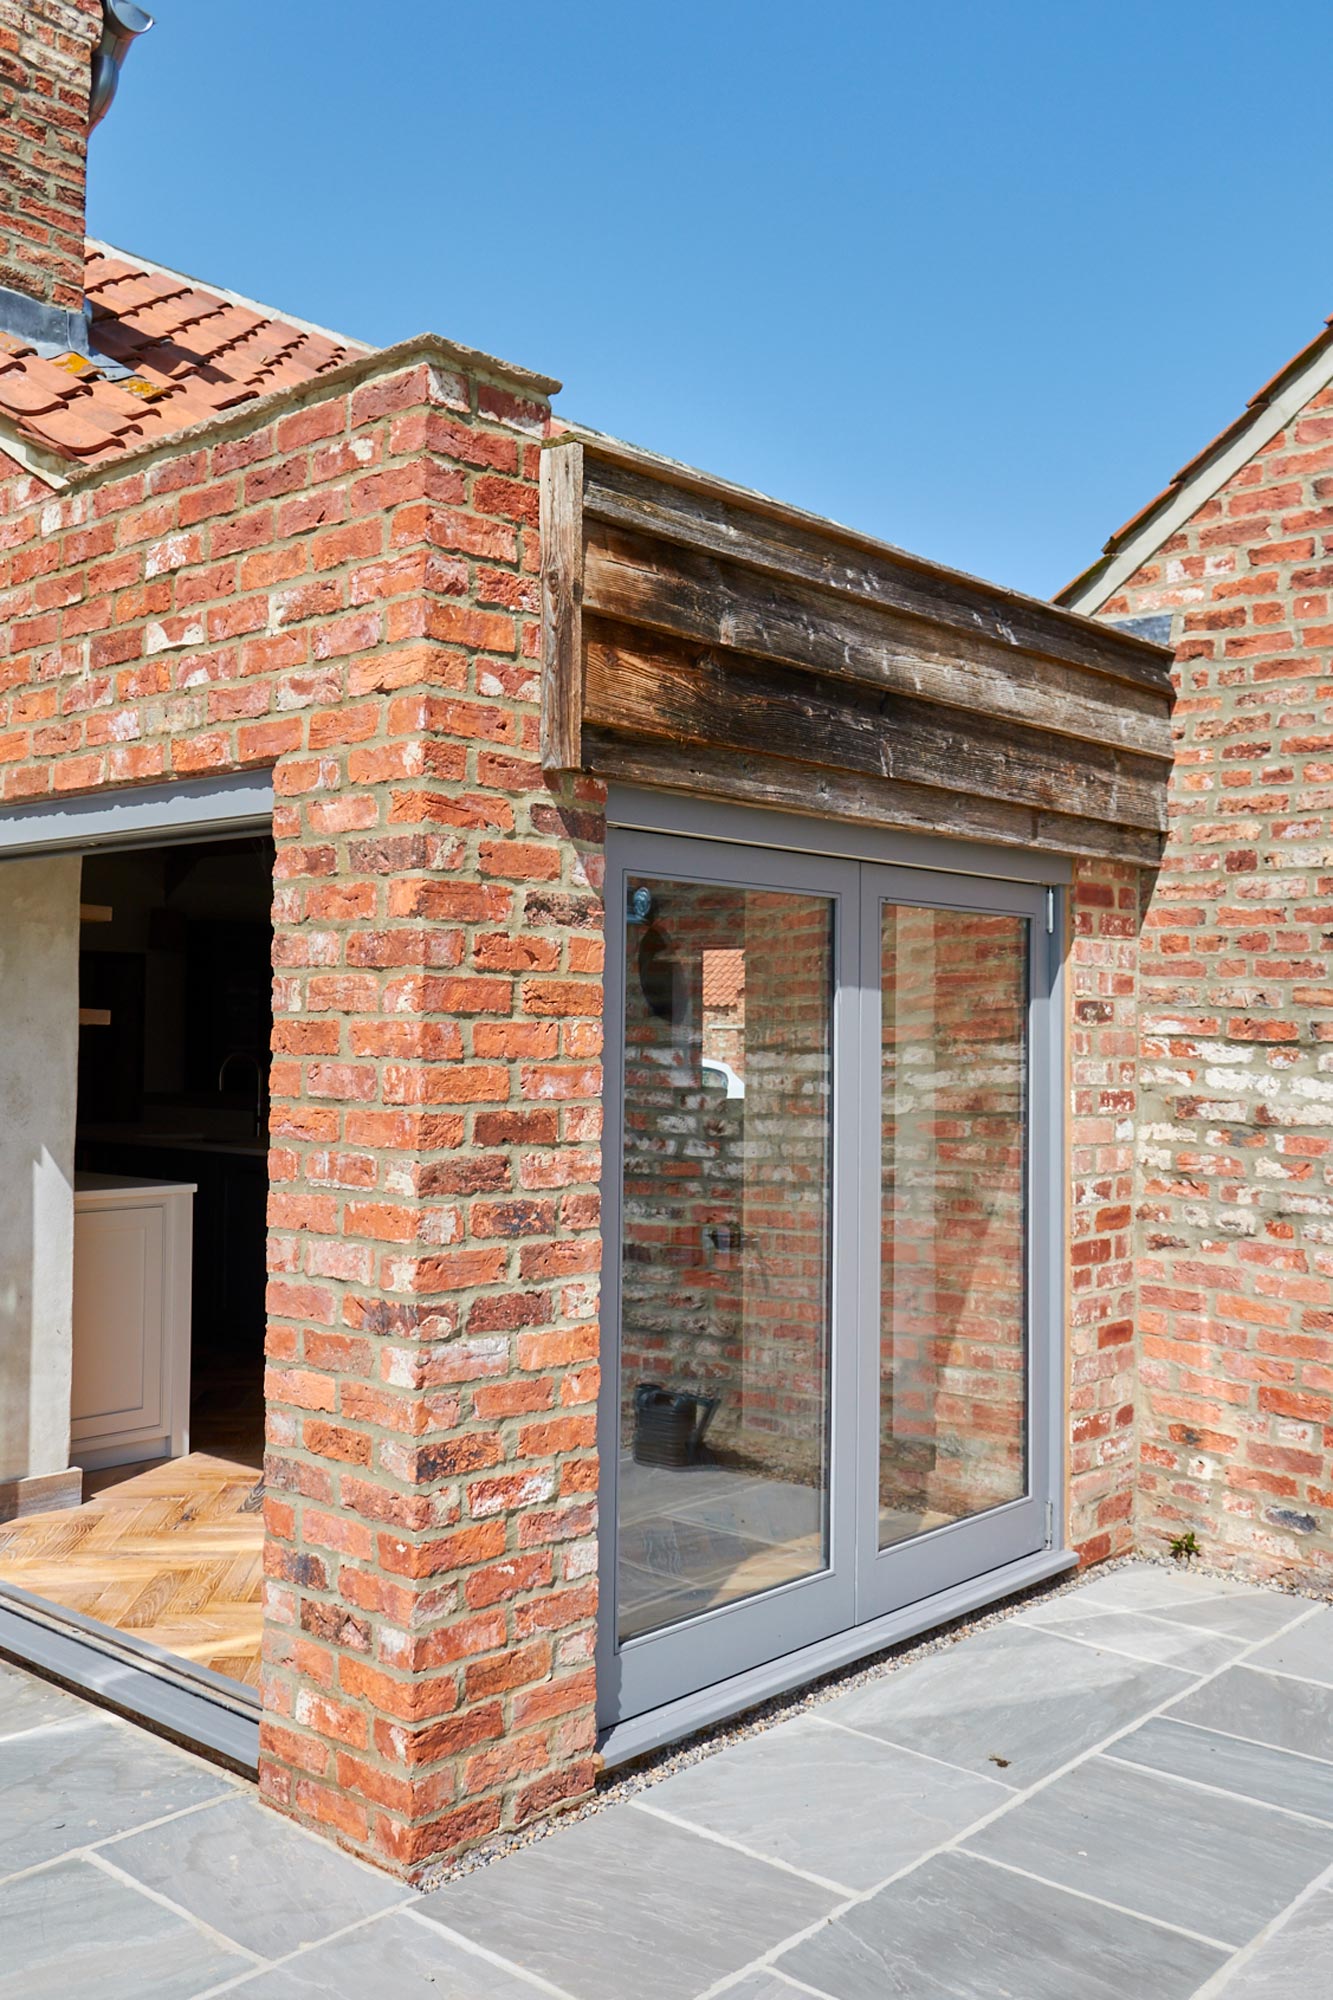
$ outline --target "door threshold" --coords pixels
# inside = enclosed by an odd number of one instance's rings
[[[612,1769],[696,1733],[849,1664],[913,1638],[1076,1568],[1079,1559],[1072,1550],[1043,1550],[898,1610],[858,1625],[615,1725],[598,1742],[605,1768]]]
[[[171,1654],[157,1646],[10,1585],[0,1584],[0,1656],[26,1667],[108,1709],[250,1778],[257,1776],[261,1704],[257,1690]]]

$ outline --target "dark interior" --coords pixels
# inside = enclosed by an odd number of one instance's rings
[[[271,838],[255,835],[230,840],[88,855],[83,866],[79,1002],[85,1013],[80,1035],[76,1168],[197,1183],[193,1214],[191,1449],[262,1465],[269,1050],[271,1038],[271,914],[274,850]]]

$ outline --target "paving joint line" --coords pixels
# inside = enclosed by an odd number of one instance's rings
[[[791,1990],[793,1994],[813,1996],[813,2000],[837,2000],[837,1996],[832,1995],[825,1989],[818,1988],[790,1973],[782,1971],[773,1966],[765,1965],[759,1968],[767,1976]],[[743,1982],[752,1976],[757,1967],[747,1966],[737,1974],[729,1975],[726,1986],[709,1988],[698,2000],[726,2000],[726,1996],[735,1994]]]
[[[1323,1757],[1316,1752],[1292,1750],[1282,1745],[1270,1743],[1260,1738],[1249,1736],[1208,1723],[1196,1722],[1184,1717],[1170,1716],[1169,1720],[1178,1726],[1189,1728],[1203,1734],[1215,1735],[1287,1756],[1292,1756],[1327,1766],[1333,1766],[1333,1758]]]
[[[90,1850],[85,1859],[112,1879],[185,1920],[187,1924],[208,1939],[251,1960],[248,1970],[266,1969],[272,1965],[272,1960],[223,1933],[164,1893],[143,1883],[119,1868],[98,1851]]]
[[[1190,1939],[1226,1953],[1230,1957],[1240,1949],[1239,1945],[1147,1913],[1042,1875],[1032,1870],[962,1847],[957,1851],[972,1860],[1147,1924]]]
[[[1178,1632],[1197,1632],[1204,1636],[1224,1638],[1239,1644],[1250,1644],[1255,1642],[1236,1640],[1236,1634],[1201,1624],[1186,1624],[1178,1617],[1172,1617],[1164,1606],[1143,1607],[1107,1602],[1086,1605],[1081,1615],[1088,1617],[1141,1617]],[[1035,1623],[1041,1620],[1041,1605],[1015,1614],[1015,1622]],[[1263,1586],[1242,1586],[1227,1594],[1227,1600],[1234,1602],[1244,1601],[1248,1589],[1263,1590]],[[1053,1599],[1053,1603],[1070,1604],[1079,1594],[1077,1588]],[[1066,1622],[1060,1618],[1051,1618],[1050,1623],[1054,1625]],[[1265,1592],[1267,1596],[1280,1597],[1287,1593]],[[1090,1583],[1088,1589],[1104,1587],[1104,1579],[1102,1584]]]
[[[323,1937],[316,1939],[276,1958],[265,1960],[259,1970],[278,1970],[296,1963],[326,1945],[334,1943],[361,1930],[366,1929],[407,1908],[407,1903],[400,1902],[345,1925]],[[190,1996],[188,2000],[213,2000],[213,1996],[235,1991],[249,1983],[258,1975],[255,1967],[248,1967],[241,1972]]]
[[[634,1797],[627,1802],[629,1806],[678,1829],[705,1839],[845,1898],[855,1896],[856,1892],[852,1886],[815,1873],[761,1852],[737,1840],[657,1807],[644,1803],[640,1797]]]
[[[822,1725],[874,1744],[880,1748],[897,1751],[954,1773],[993,1784],[1013,1797],[1018,1796],[1018,1788],[1006,1784],[1004,1780],[972,1769],[875,1735],[866,1730],[832,1718],[817,1715],[812,1718]]]
[[[1228,1787],[1140,1762],[1130,1755],[1108,1751],[1101,1754],[1107,1761],[1210,1794],[1279,1813],[1309,1824],[1333,1829],[1333,1807],[1327,1817],[1298,1808],[1285,1806],[1248,1794],[1237,1792]]]
[[[1215,1996],[1224,1994],[1233,1977],[1255,1958],[1263,1946],[1280,1936],[1288,1923],[1300,1909],[1333,1886],[1333,1863],[1293,1899],[1252,1939],[1235,1953],[1230,1961],[1216,1971],[1202,1987],[1198,1988],[1190,2000],[1215,2000]]]
[[[1320,1688],[1333,1696],[1333,1682],[1326,1681],[1268,1665],[1261,1665],[1256,1661],[1251,1660],[1236,1663],[1244,1666],[1247,1671],[1264,1674],[1276,1679],[1291,1680],[1303,1685]]]
[[[408,1907],[405,1912],[408,1918],[437,1935],[442,1935],[474,1956],[508,1973],[516,1975],[553,2000],[579,2000],[577,1996],[539,1974],[505,1958],[499,1953],[468,1938],[462,1933],[427,1915],[420,1908]]]
[[[72,1859],[86,1859],[102,1849],[143,1832],[151,1831],[180,1819],[200,1813],[226,1802],[225,1795],[221,1798],[202,1801],[95,1841],[85,1841],[73,1847],[0,1877],[0,1889]]]
[[[1126,1646],[1118,1646],[1107,1640],[1093,1638],[1066,1630],[1065,1625],[1073,1620],[1055,1622],[1048,1624],[1026,1623],[1024,1629],[1034,1631],[1094,1650],[1133,1660],[1137,1663],[1167,1668],[1188,1676],[1198,1670],[1192,1667],[1179,1665],[1175,1660],[1166,1660],[1147,1654],[1131,1652]],[[1211,1638],[1223,1636],[1207,1632],[1201,1636]],[[1242,1642],[1232,1641],[1238,1646]]]

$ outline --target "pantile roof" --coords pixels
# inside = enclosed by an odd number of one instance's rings
[[[730,1009],[742,1006],[745,998],[745,957],[743,949],[704,949],[702,956],[702,1001],[705,1008]]]
[[[96,464],[189,427],[268,393],[306,381],[371,349],[330,332],[278,316],[261,306],[92,241],[87,246],[86,291],[92,308],[90,357],[72,353],[44,358],[22,340],[0,332],[0,449],[7,428],[47,453],[80,465]]]

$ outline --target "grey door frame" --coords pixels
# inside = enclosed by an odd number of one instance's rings
[[[617,787],[608,806],[606,1012],[603,1362],[599,1430],[602,1458],[601,1605],[597,1653],[599,1723],[611,1734],[603,1747],[630,1755],[820,1669],[886,1643],[890,1632],[927,1629],[934,1603],[941,1618],[1069,1566],[1055,1501],[1063,1485],[1063,1131],[1062,890],[1073,869],[1059,858],[866,828]],[[829,1550],[834,1588],[823,1573],[618,1646],[616,1630],[621,1190],[623,1121],[624,881],[630,871],[835,894],[842,921],[835,938],[833,1264],[835,1277],[847,1254],[848,1213],[878,1242],[878,1174],[858,1170],[879,1148],[879,1091],[862,1093],[859,1107],[847,1106],[879,1011],[878,939],[868,989],[861,985],[867,917],[885,899],[944,907],[1011,910],[1029,922],[1028,1494],[1026,1499],[857,1560],[858,1515],[862,1550],[871,1542],[865,1493],[873,1472],[864,1437],[855,1439],[857,1402],[869,1427],[868,1371],[873,1371],[878,1410],[877,1342],[861,1331],[879,1323],[866,1315],[878,1258],[861,1259],[853,1311],[846,1310],[846,1270],[857,1271],[854,1244],[830,1316]],[[849,1552],[853,1587],[851,1615],[841,1567]],[[852,931],[856,964],[844,993]]]
[[[0,1657],[28,1664],[149,1728],[201,1747],[246,1774],[258,1768],[259,1691],[57,1603],[0,1582]],[[50,854],[205,843],[256,832],[273,836],[273,770],[262,768],[144,786],[107,787],[91,793],[58,795],[0,810],[0,878],[6,861]]]

